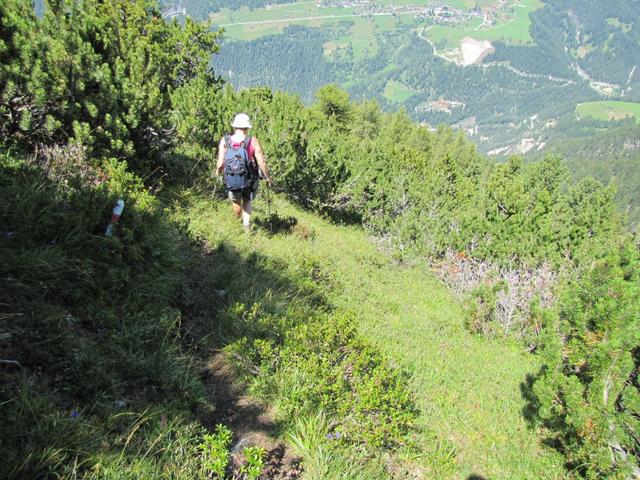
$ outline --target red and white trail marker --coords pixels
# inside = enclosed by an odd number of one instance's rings
[[[105,232],[105,236],[113,236],[113,227],[119,220],[121,215],[124,208],[124,199],[119,199],[116,203],[113,209],[111,219],[109,223]]]

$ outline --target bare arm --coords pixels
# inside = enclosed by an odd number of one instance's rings
[[[271,186],[272,181],[268,171],[268,167],[264,159],[264,154],[261,146],[258,140],[254,137],[252,141],[254,142],[254,156],[261,170],[262,171],[269,186]]]
[[[224,156],[226,151],[226,147],[224,137],[220,140],[219,144],[218,153],[218,157],[216,169],[216,175],[218,175],[222,174],[223,167],[224,163]]]

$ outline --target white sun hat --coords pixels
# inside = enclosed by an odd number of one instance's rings
[[[244,129],[245,128],[252,128],[252,126],[248,115],[244,113],[240,113],[235,116],[235,117],[231,125],[234,128]]]

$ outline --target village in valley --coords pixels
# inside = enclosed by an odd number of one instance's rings
[[[429,2],[426,6],[386,4],[382,5],[374,0],[321,0],[317,3],[318,8],[352,8],[355,14],[363,16],[390,15],[411,15],[417,18],[428,19],[435,24],[454,25],[461,25],[473,20],[478,19],[482,21],[481,27],[491,27],[502,21],[508,21],[511,14],[511,9],[507,8],[511,3],[507,0],[498,0],[494,5],[481,7],[477,5],[469,10],[460,9],[440,1]]]

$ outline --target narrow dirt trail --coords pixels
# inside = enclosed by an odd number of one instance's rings
[[[264,463],[265,467],[261,475],[260,479],[292,480],[301,478],[302,468],[299,457],[295,456],[283,441],[278,439],[278,429],[271,413],[267,407],[246,392],[245,386],[238,382],[228,355],[222,352],[214,352],[201,370],[201,377],[210,401],[216,405],[216,411],[205,419],[208,429],[213,430],[217,424],[222,424],[230,428],[234,435],[231,460],[231,471],[237,471],[243,460],[242,452],[244,448],[255,446],[263,448],[266,452]]]
[[[263,470],[259,478],[263,480],[296,480],[302,478],[301,460],[283,440],[273,413],[269,407],[247,392],[247,386],[239,380],[229,355],[222,350],[215,348],[202,349],[198,347],[197,352],[199,377],[205,390],[207,404],[198,409],[196,413],[203,426],[213,433],[219,423],[229,428],[233,434],[230,462],[227,473],[230,478],[245,478],[239,470],[244,461],[243,450],[247,447],[259,447],[265,450]],[[213,333],[215,337],[221,332],[211,331],[211,326],[225,301],[226,291],[220,289],[207,277],[220,268],[219,260],[213,253],[210,243],[204,238],[200,243],[195,242],[190,247],[197,260],[190,265],[187,289],[195,293],[182,309],[182,330],[186,341],[196,347]]]

